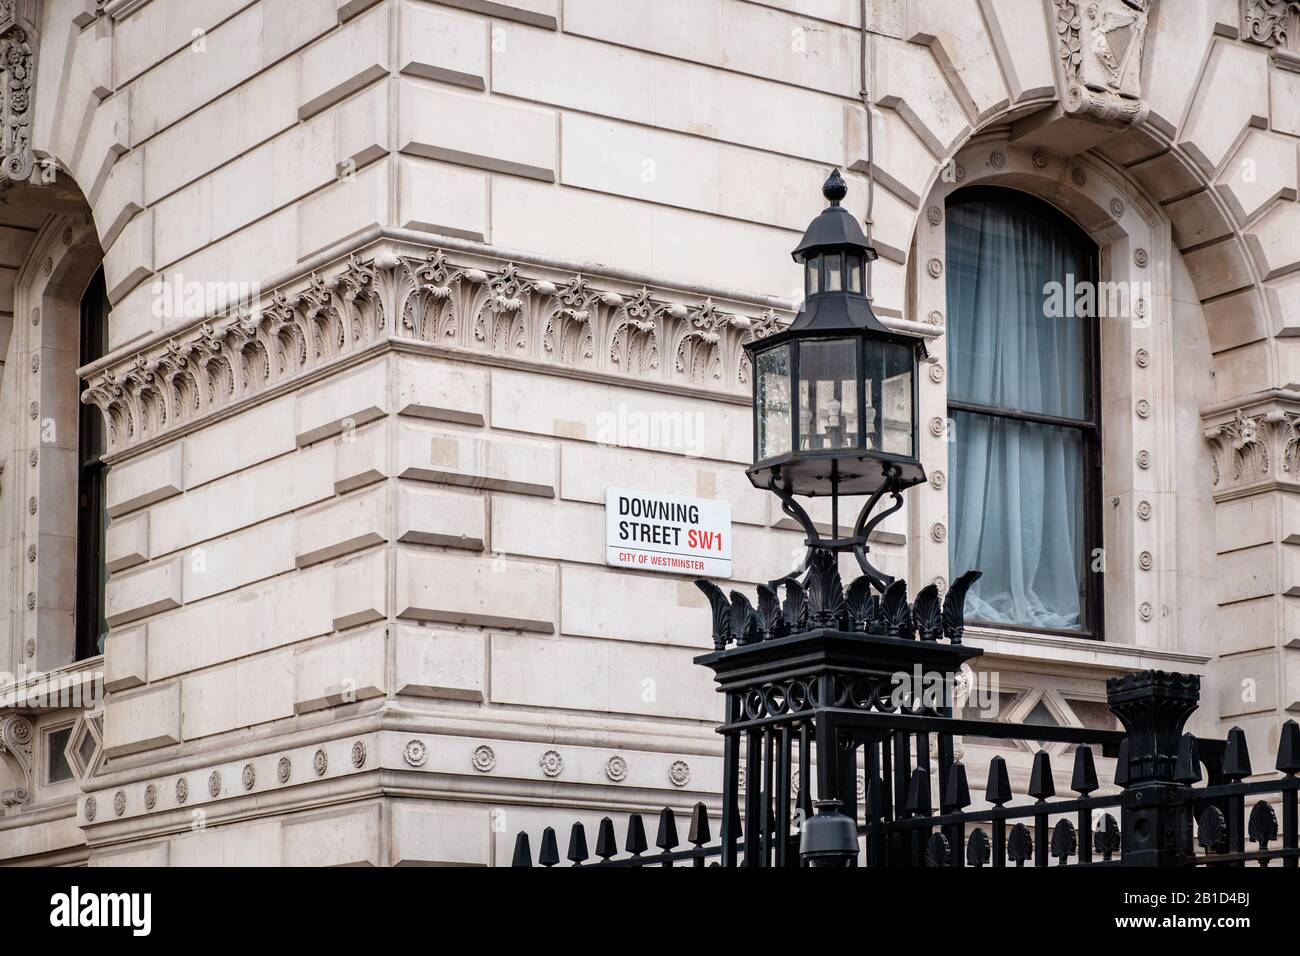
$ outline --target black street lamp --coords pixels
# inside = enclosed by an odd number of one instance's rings
[[[902,505],[901,492],[927,477],[918,457],[917,414],[917,369],[925,347],[919,340],[888,330],[874,313],[866,289],[866,269],[878,256],[853,215],[841,205],[848,187],[837,169],[822,188],[829,205],[812,223],[793,255],[805,268],[805,305],[787,329],[745,345],[753,371],[755,462],[747,472],[753,485],[777,494],[785,511],[808,532],[809,562],[814,550],[853,551],[865,573],[883,590],[893,581],[866,561],[869,532]],[[794,496],[832,497],[832,538],[824,540]],[[839,539],[839,497],[870,495],[848,538]],[[889,493],[895,504],[867,522],[878,501]]]

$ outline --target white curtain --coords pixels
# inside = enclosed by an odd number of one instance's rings
[[[975,568],[984,573],[969,597],[968,616],[974,620],[1058,629],[1082,629],[1084,580],[1091,557],[1085,553],[1083,498],[1085,442],[1077,429],[956,410],[950,439],[950,557],[953,576]],[[953,205],[948,215],[949,399],[1076,420],[1089,417],[1084,319],[1047,316],[1048,283],[1091,280],[1091,253],[1074,234],[1031,207],[1020,203],[984,200]]]

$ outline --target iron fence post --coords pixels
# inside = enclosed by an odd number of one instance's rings
[[[1177,765],[1182,730],[1199,701],[1200,677],[1152,670],[1107,680],[1108,702],[1128,734],[1126,753],[1120,759],[1127,759],[1127,776],[1121,807],[1122,863],[1134,866],[1181,866],[1192,857],[1192,795],[1189,787],[1178,781]]]

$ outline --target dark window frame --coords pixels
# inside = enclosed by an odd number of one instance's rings
[[[992,621],[970,620],[973,625],[1025,633],[1055,635],[1103,641],[1105,632],[1104,603],[1104,550],[1102,570],[1093,571],[1094,557],[1103,546],[1102,471],[1102,433],[1100,379],[1101,335],[1100,313],[1100,309],[1084,324],[1084,376],[1089,418],[1072,419],[947,398],[948,419],[956,412],[1000,418],[1010,421],[1048,425],[1072,429],[1080,433],[1083,445],[1083,503],[1084,545],[1081,606],[1084,612],[1084,626],[1077,629],[1046,628]],[[955,192],[947,198],[946,209],[969,203],[996,203],[1018,207],[1048,222],[1090,253],[1088,281],[1095,283],[1100,279],[1100,250],[1096,242],[1072,219],[1058,208],[1035,196],[1009,187],[993,186],[969,186]]]
[[[100,411],[92,405],[80,404],[78,438],[78,497],[75,622],[75,660],[83,660],[104,653],[98,641],[108,630],[105,618],[105,587],[108,574],[105,566],[106,506],[106,478],[108,467],[102,460],[105,449],[103,420]],[[84,366],[102,357],[106,353],[108,316],[110,309],[102,266],[91,279],[80,300],[79,364]]]

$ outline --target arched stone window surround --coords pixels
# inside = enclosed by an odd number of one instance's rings
[[[0,448],[6,469],[0,508],[0,533],[10,550],[6,601],[0,611],[0,626],[7,625],[7,638],[0,647],[0,668],[18,676],[68,667],[75,661],[75,628],[79,383],[77,376],[81,294],[102,260],[98,236],[87,215],[55,215],[43,226],[18,276],[15,292],[15,324],[6,365],[8,371],[0,388],[0,407],[17,410],[0,425]]]
[[[1011,145],[1007,136],[992,133],[976,138],[957,153],[947,175],[941,175],[921,209],[909,271],[909,317],[941,326],[946,320],[946,198],[957,190],[972,185],[992,185],[1023,191],[1046,201],[1077,222],[1099,247],[1101,281],[1137,283],[1147,313],[1132,320],[1103,319],[1100,345],[1103,464],[1102,503],[1106,602],[1106,642],[1178,650],[1178,557],[1187,544],[1179,542],[1176,472],[1188,452],[1186,436],[1177,434],[1178,411],[1173,400],[1172,378],[1177,372],[1171,305],[1175,251],[1168,219],[1115,169],[1092,157],[1059,157],[1044,150]],[[967,569],[948,567],[948,492],[933,480],[919,490],[912,502],[912,581],[948,580]],[[935,363],[921,377],[922,454],[928,473],[948,473],[945,340],[941,338],[929,348]],[[1208,457],[1197,444],[1192,456]]]

